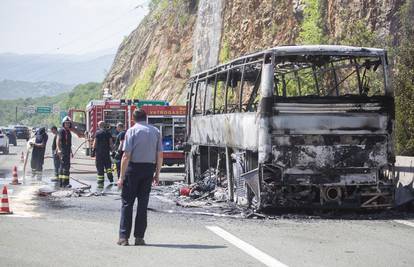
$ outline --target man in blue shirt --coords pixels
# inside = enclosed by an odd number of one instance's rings
[[[161,136],[159,130],[153,126],[147,124],[147,117],[145,111],[138,109],[133,112],[135,125],[126,132],[123,150],[124,152],[121,163],[121,177],[118,181],[118,185],[122,190],[122,202],[121,215],[118,245],[126,246],[131,233],[132,223],[133,206],[136,198],[138,199],[137,211],[134,230],[135,241],[135,245],[145,245],[144,236],[147,225],[147,210],[152,183],[158,184],[159,180],[159,174],[161,169],[163,157]]]

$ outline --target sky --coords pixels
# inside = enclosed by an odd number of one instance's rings
[[[149,0],[0,0],[0,53],[37,54],[82,54],[108,50],[115,51],[125,36],[135,29],[148,11],[147,4]]]

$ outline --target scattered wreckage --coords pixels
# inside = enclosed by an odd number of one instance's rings
[[[394,206],[394,168],[395,159],[394,148],[394,95],[389,83],[387,53],[384,49],[319,45],[315,46],[292,46],[278,47],[241,57],[230,62],[193,75],[188,82],[186,150],[186,174],[188,183],[193,183],[201,179],[207,170],[214,169],[227,177],[229,199],[241,204],[247,204],[256,208],[275,207],[368,208],[386,208]]]

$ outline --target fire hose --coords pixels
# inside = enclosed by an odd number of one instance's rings
[[[85,144],[88,140],[86,140],[80,144],[77,148],[73,154],[73,156],[74,158],[76,154],[81,147],[81,146]]]

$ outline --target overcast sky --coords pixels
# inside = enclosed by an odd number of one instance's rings
[[[41,53],[80,54],[115,48],[119,46],[125,36],[135,29],[147,12],[147,0],[0,0],[0,53],[9,52],[23,54]]]

